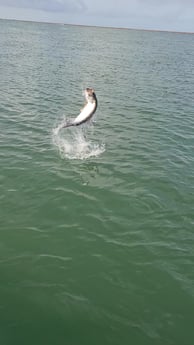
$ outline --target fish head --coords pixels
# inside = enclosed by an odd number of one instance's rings
[[[85,97],[87,102],[91,102],[92,103],[96,101],[96,96],[94,90],[95,89],[90,88],[86,88],[85,91]]]

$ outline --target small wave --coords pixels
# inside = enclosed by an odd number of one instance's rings
[[[105,145],[102,143],[96,143],[88,139],[87,134],[87,130],[89,126],[83,128],[81,127],[76,127],[68,129],[64,131],[61,131],[62,127],[60,125],[53,129],[53,141],[54,145],[58,148],[61,158],[75,159],[79,159],[83,160],[87,159],[91,157],[97,157],[105,151]]]

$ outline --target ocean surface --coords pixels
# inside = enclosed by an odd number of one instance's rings
[[[0,20],[0,345],[194,345],[194,35],[174,33],[111,29],[22,22]],[[99,105],[92,122],[83,126],[59,130],[59,126],[67,119],[76,117],[84,103],[83,91],[87,86],[95,89]]]

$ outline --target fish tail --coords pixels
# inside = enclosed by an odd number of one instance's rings
[[[67,123],[64,124],[64,126],[63,124],[61,128],[65,128],[70,127],[75,125],[71,122]]]

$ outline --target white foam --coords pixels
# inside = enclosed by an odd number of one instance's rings
[[[83,160],[87,159],[91,157],[97,157],[105,151],[105,145],[102,143],[95,143],[91,141],[87,138],[87,130],[83,131],[82,127],[71,127],[67,129],[61,130],[61,124],[53,130],[52,136],[54,144],[57,148],[61,157],[71,159],[79,159]],[[89,131],[89,126],[88,129]]]

